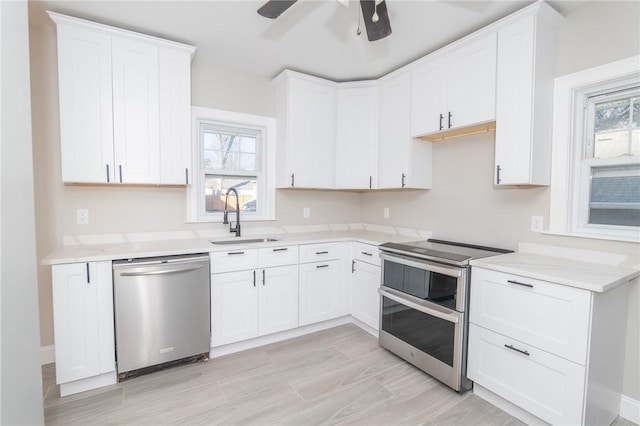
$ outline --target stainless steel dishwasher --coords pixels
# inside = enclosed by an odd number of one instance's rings
[[[208,358],[210,347],[210,279],[208,254],[144,258],[113,261],[117,369],[119,381],[184,362],[193,362]]]

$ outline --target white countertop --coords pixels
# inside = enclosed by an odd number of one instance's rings
[[[235,240],[234,236],[211,238],[191,238],[167,240],[128,242],[105,244],[86,244],[65,246],[42,259],[42,264],[47,265],[148,257],[188,254],[231,250],[241,248],[245,249],[316,243],[348,241],[357,241],[368,244],[378,245],[387,241],[398,242],[403,242],[421,239],[427,239],[418,235],[395,234],[365,230],[349,230],[335,231],[308,232],[284,233],[270,235],[253,235],[237,238],[238,244],[228,244],[220,245],[212,244],[211,241],[218,241]],[[254,238],[276,238],[278,241],[259,243],[243,244],[243,240]]]
[[[604,292],[640,276],[640,271],[636,265],[628,261],[628,256],[619,256],[614,259],[607,259],[606,255],[600,257],[600,262],[593,261],[592,256],[585,260],[578,260],[569,256],[560,256],[557,252],[547,255],[543,254],[538,250],[531,250],[539,252],[531,252],[523,251],[522,243],[519,252],[490,257],[471,261],[471,265],[488,269],[551,282],[596,292]]]

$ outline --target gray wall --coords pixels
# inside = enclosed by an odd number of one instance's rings
[[[638,244],[537,234],[530,231],[531,215],[542,215],[548,222],[550,194],[549,188],[495,188],[492,183],[494,166],[494,138],[490,133],[445,141],[433,144],[433,189],[421,192],[370,193],[362,195],[361,222],[430,229],[436,237],[516,248],[519,241],[636,255],[640,252]],[[569,11],[559,33],[556,72],[558,76],[640,54],[640,2],[606,2],[594,1]],[[640,280],[635,280],[630,286],[625,369],[624,394],[636,400],[640,400],[640,320]],[[384,220],[382,213],[384,207],[390,207],[390,219]]]
[[[44,424],[40,362],[34,214],[30,102],[27,5],[26,1],[7,2],[1,1],[0,8],[1,117],[0,174],[1,189],[0,210],[1,225],[0,230],[1,257],[0,266],[0,321],[1,327],[0,374],[1,378],[0,399],[0,425],[31,425]]]

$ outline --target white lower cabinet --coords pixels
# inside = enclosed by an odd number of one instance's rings
[[[470,319],[467,376],[479,387],[497,395],[510,404],[550,424],[593,425],[610,424],[618,414],[622,387],[628,287],[624,284],[604,293],[598,293],[559,284],[481,268],[473,267],[469,307]]]
[[[270,248],[211,253],[213,271],[227,270],[229,266],[228,260],[245,270],[215,273],[211,277],[211,309],[212,348],[298,327],[298,289],[297,246]],[[285,266],[274,266],[282,263]]]
[[[304,264],[299,265],[300,280],[299,285],[299,322],[301,326],[332,319],[346,314],[343,283],[341,270],[342,260],[331,260],[329,261]]]
[[[90,389],[112,383],[116,380],[112,277],[111,261],[53,265],[52,270],[56,371],[57,383],[61,385],[60,391],[62,396]]]
[[[350,310],[353,317],[376,330],[379,330],[380,304],[380,296],[378,292],[381,280],[381,269],[378,248],[373,246],[355,242],[352,247],[352,270],[350,288]]]

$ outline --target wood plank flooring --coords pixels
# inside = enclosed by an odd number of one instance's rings
[[[459,394],[380,347],[375,338],[354,325],[349,324],[293,339],[196,364],[174,368],[96,390],[61,398],[55,380],[55,365],[43,365],[43,385],[46,425],[160,425],[164,424],[261,425],[327,425],[331,424],[382,425],[522,425],[519,421],[469,392]],[[627,425],[621,421],[617,426]]]

